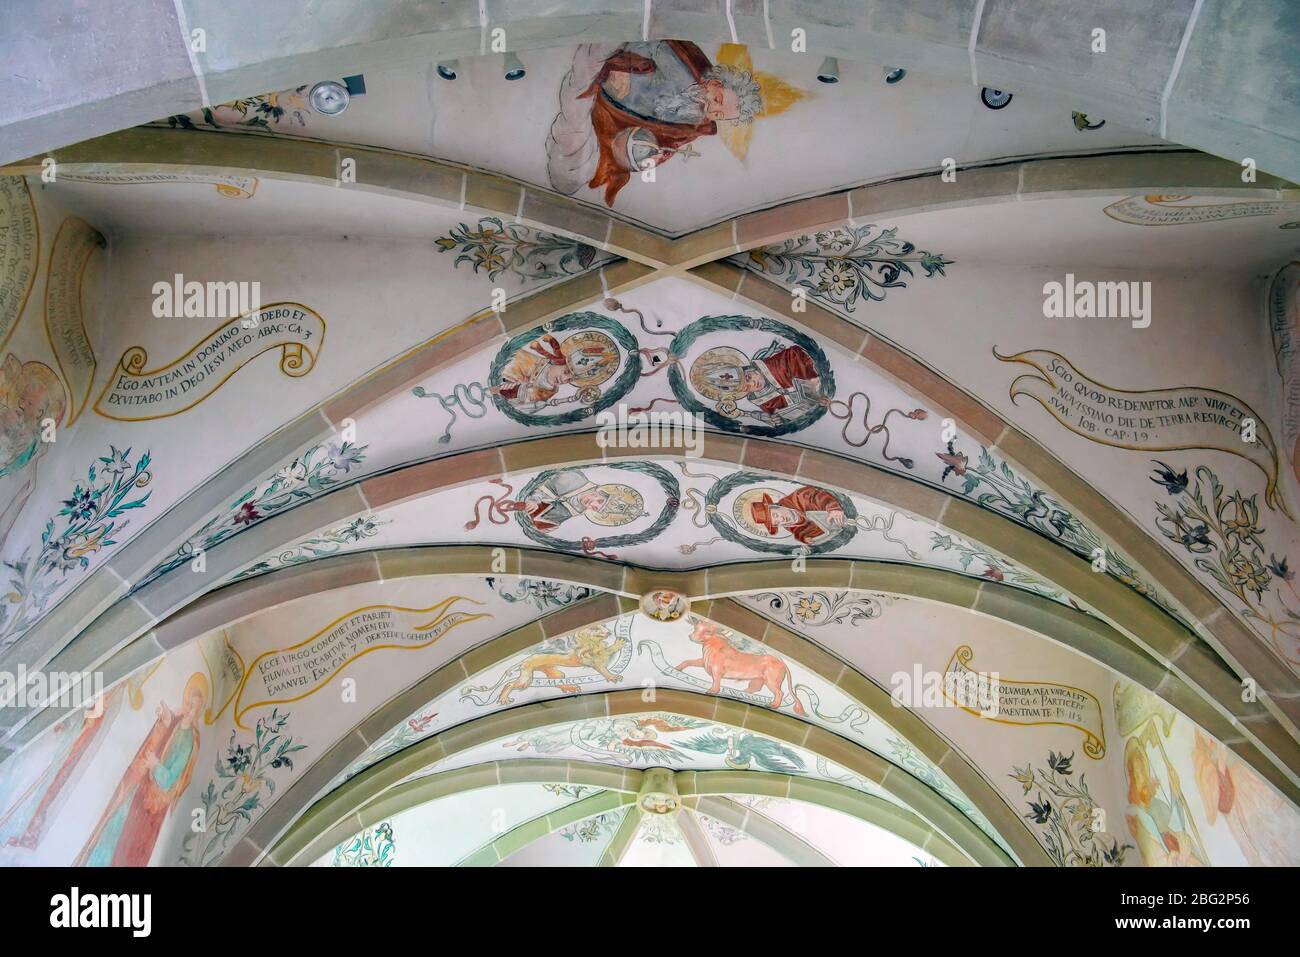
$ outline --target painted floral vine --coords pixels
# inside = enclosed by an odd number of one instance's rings
[[[272,478],[246,491],[221,514],[215,516],[180,545],[172,556],[155,567],[141,585],[193,559],[201,552],[206,552],[221,542],[263,519],[309,499],[339,484],[352,467],[364,462],[367,446],[344,442],[316,444],[276,473]]]
[[[940,480],[946,482],[950,477],[962,479],[962,494],[981,506],[1012,518],[1024,525],[1059,542],[1078,554],[1093,560],[1101,549],[1107,573],[1172,613],[1167,601],[1150,585],[1139,577],[1139,573],[1127,559],[1120,555],[1091,528],[1082,522],[1056,500],[1021,476],[1017,475],[1005,461],[998,463],[983,445],[974,462],[952,441],[947,442],[945,450],[935,455],[946,464]],[[986,576],[999,580],[996,571]]]
[[[1243,496],[1239,490],[1229,493],[1214,472],[1204,465],[1195,468],[1191,479],[1186,470],[1179,472],[1156,460],[1151,480],[1163,487],[1174,503],[1156,502],[1156,527],[1165,538],[1193,556],[1193,566],[1210,576],[1219,588],[1237,599],[1244,618],[1256,623],[1276,650],[1293,665],[1300,665],[1300,596],[1294,587],[1295,571],[1287,557],[1268,552],[1263,541],[1266,530],[1261,523],[1257,495]]]
[[[782,614],[789,623],[813,627],[844,623],[855,626],[880,617],[884,606],[893,604],[896,596],[845,591],[792,591],[788,592],[763,592],[752,595],[751,600],[772,611]]]
[[[305,749],[306,745],[294,743],[294,738],[285,731],[290,715],[274,710],[258,719],[251,740],[240,740],[232,730],[225,754],[215,758],[214,776],[201,795],[203,828],[187,835],[183,842],[181,863],[190,866],[208,866],[218,863],[239,832],[251,822],[253,814],[264,809],[273,798],[277,785],[275,772],[290,773],[294,770],[293,754]]]
[[[506,272],[521,280],[562,278],[583,272],[595,265],[614,258],[595,247],[568,237],[516,224],[504,224],[500,218],[488,216],[481,218],[475,227],[462,223],[434,241],[440,252],[458,252],[453,264],[470,263],[474,272],[486,272],[489,279],[494,280]]]
[[[115,537],[130,523],[121,517],[129,511],[145,507],[151,493],[135,494],[151,482],[150,454],[146,451],[132,464],[132,448],[121,450],[112,445],[107,456],[101,456],[89,466],[85,483],[77,483],[54,517],[48,520],[43,530],[39,549],[34,556],[29,547],[16,560],[3,561],[8,590],[0,604],[0,648],[15,642],[44,612],[55,594],[70,574],[86,571],[93,556],[118,543]]]
[[[937,551],[951,551],[957,554],[962,570],[973,574],[972,569],[982,569],[979,573],[980,577],[1025,589],[1062,603],[1069,603],[1064,593],[1035,576],[1020,569],[1012,563],[989,551],[947,534],[932,531],[932,548]]]
[[[567,842],[591,843],[612,837],[617,830],[626,811],[625,810],[605,812],[566,826],[557,831]]]
[[[235,581],[278,568],[307,562],[337,554],[347,546],[376,536],[380,528],[391,523],[385,520],[377,520],[365,514],[341,526],[305,540],[281,552],[272,559],[258,562],[229,579]]]
[[[939,254],[919,250],[911,243],[897,239],[897,229],[866,224],[848,229],[836,229],[789,239],[777,245],[756,249],[732,258],[743,267],[773,276],[786,283],[809,290],[811,297],[851,313],[858,301],[882,301],[889,289],[906,287],[906,278],[916,275],[913,266],[919,267],[926,277],[945,276],[945,267],[954,263]]]
[[[389,867],[393,865],[396,854],[396,847],[393,829],[391,822],[385,821],[367,829],[336,847],[331,865],[335,867]]]
[[[584,600],[595,593],[592,589],[582,586],[559,582],[537,579],[523,579],[511,580],[489,577],[485,580],[489,587],[504,600],[508,603],[531,603],[539,612],[561,608],[578,601]]]
[[[1046,769],[1028,764],[1023,768],[1013,767],[1011,777],[1021,784],[1025,797],[1035,791],[1035,798],[1025,802],[1030,811],[1023,817],[1032,823],[1053,862],[1059,866],[1118,866],[1123,864],[1127,851],[1134,848],[1131,844],[1122,844],[1104,832],[1105,813],[1092,796],[1083,773],[1076,778],[1072,764],[1074,756],[1049,751]],[[1110,847],[1105,845],[1109,836]]]

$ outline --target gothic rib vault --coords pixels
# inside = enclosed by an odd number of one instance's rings
[[[14,130],[49,149],[0,168],[0,455],[0,675],[90,675],[105,687],[100,709],[0,682],[0,864],[386,865],[1268,865],[1300,863],[1300,598],[1293,589],[1300,497],[1295,364],[1300,196],[1278,156],[1293,130],[1257,124],[1259,173],[1247,182],[1238,156],[1199,152],[1249,135],[1230,124],[1144,122],[1118,92],[1025,84],[1005,103],[922,50],[898,82],[830,45],[840,83],[819,83],[816,57],[701,32],[689,40],[519,44],[528,75],[505,81],[499,56],[462,56],[448,81],[429,63],[357,48],[366,75],[342,115],[314,108],[302,69],[216,106],[175,96],[142,126],[94,121],[74,144],[49,114]],[[1076,289],[1102,305],[1122,285],[1127,313],[1089,319]],[[694,92],[714,89],[726,115],[711,119]],[[1069,311],[1052,314],[1051,284],[1068,291]]]

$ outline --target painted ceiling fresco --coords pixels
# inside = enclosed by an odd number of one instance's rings
[[[1300,863],[1300,471],[1298,190],[1049,97],[841,60],[838,84],[818,81],[815,58],[724,43],[658,39],[530,51],[524,79],[505,80],[498,56],[370,73],[343,115],[321,114],[305,86],[249,96],[73,147],[54,166],[0,167],[0,865],[578,866],[1295,866]]]
[[[366,91],[342,117],[321,116],[305,100],[306,89],[275,92],[160,121],[175,128],[223,130],[371,144],[488,170],[613,211],[675,235],[742,212],[930,166],[951,155],[966,163],[1034,154],[1061,154],[1105,148],[1148,146],[1159,141],[1113,124],[1083,132],[1073,125],[1070,103],[1030,94],[1016,96],[1014,115],[988,109],[969,83],[918,76],[906,84],[887,85],[873,67],[845,62],[842,82],[832,86],[816,82],[816,58],[728,44],[710,45],[670,40],[537,51],[528,57],[526,83],[508,83],[490,57],[466,62],[454,83],[438,79],[435,65],[366,75]]]
[[[758,643],[706,619],[663,622],[638,612],[539,644],[481,674],[472,675],[463,686],[420,709],[378,741],[344,774],[344,779],[438,731],[511,706],[565,695],[626,687],[648,689],[664,688],[722,696],[797,716],[849,738],[914,775],[997,840],[991,825],[945,775],[919,754],[888,723],[888,715],[875,714],[818,675],[801,673],[797,667]],[[756,739],[751,744],[741,740],[726,751],[727,766],[791,772],[808,770],[804,761]],[[658,733],[668,728],[663,722],[624,719],[653,755],[663,750],[664,761],[675,762],[682,749],[670,750]],[[624,739],[604,753],[619,763],[636,758]],[[586,731],[570,730],[573,742],[593,740]],[[536,752],[550,754],[552,743],[534,742]]]
[[[500,859],[502,866],[593,866],[600,861],[631,815],[636,823],[618,865],[626,867],[701,866],[748,867],[786,867],[814,863],[823,866],[945,866],[925,851],[865,821],[812,804],[750,795],[721,795],[710,800],[713,808],[740,826],[696,809],[682,808],[671,818],[658,818],[634,808],[603,811],[560,826],[542,838]],[[498,834],[568,810],[579,813],[575,805],[610,793],[576,784],[506,785],[483,792],[467,792],[404,811],[346,840],[316,862],[316,866],[361,867],[471,866],[483,858],[485,846],[472,843],[483,838],[485,825],[475,816],[496,816]]]

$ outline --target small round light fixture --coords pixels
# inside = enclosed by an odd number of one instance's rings
[[[892,69],[886,68],[885,73],[885,82],[891,85],[896,84],[902,80],[906,75],[906,70],[902,68],[894,68]]]
[[[516,54],[511,52],[505,54],[503,66],[503,76],[506,81],[515,81],[523,78],[526,74],[526,69]]]
[[[818,71],[817,76],[817,81],[827,84],[834,84],[839,82],[838,63],[837,58],[833,57],[826,57],[823,61]]]
[[[1014,95],[1009,92],[987,88],[982,88],[981,95],[981,99],[984,105],[991,110],[999,110],[1005,108],[1011,101]]]
[[[449,61],[439,62],[436,67],[437,74],[442,80],[451,81],[457,80],[459,67],[458,60],[453,59]]]
[[[308,101],[313,110],[323,115],[332,116],[343,113],[347,108],[351,98],[346,86],[339,82],[330,80],[317,83],[312,87],[308,95]]]

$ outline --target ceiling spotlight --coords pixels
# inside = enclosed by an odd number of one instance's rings
[[[437,75],[444,80],[453,81],[457,79],[459,67],[458,60],[453,59],[448,61],[439,62],[436,67]]]
[[[986,87],[981,90],[981,100],[987,108],[994,110],[998,110],[1003,108],[1009,104],[1013,97],[1011,93]]]
[[[505,54],[503,66],[503,75],[505,80],[509,81],[513,81],[521,79],[527,74],[523,64],[514,52],[509,52]]]
[[[308,95],[308,100],[311,106],[316,112],[330,116],[341,114],[348,107],[350,100],[350,95],[346,86],[339,82],[331,80],[316,83],[311,89]]]
[[[905,76],[907,71],[902,68],[894,68],[892,69],[886,68],[885,73],[885,82],[892,85],[901,81]]]
[[[838,63],[837,58],[833,57],[825,57],[817,74],[817,80],[826,84],[834,84],[839,82]]]

